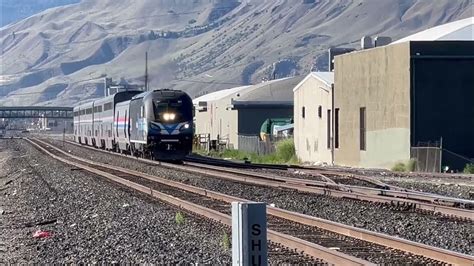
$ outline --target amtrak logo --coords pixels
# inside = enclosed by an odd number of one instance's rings
[[[167,125],[151,121],[150,124],[151,125],[154,127],[154,130],[159,130],[160,134],[165,135],[179,135],[180,133],[180,128],[186,124],[188,123],[186,122],[180,123]]]

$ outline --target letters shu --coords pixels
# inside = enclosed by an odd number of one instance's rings
[[[251,241],[252,249],[251,261],[253,266],[258,266],[262,265],[262,260],[260,252],[262,249],[262,245],[261,240],[259,237],[261,233],[261,229],[259,224],[253,224],[251,228],[252,228],[251,235],[253,236]]]

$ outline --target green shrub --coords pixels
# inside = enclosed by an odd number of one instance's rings
[[[295,155],[295,149],[294,140],[292,139],[288,139],[280,141],[279,141],[276,146],[276,150],[277,156],[281,161],[285,162],[289,162]]]
[[[406,172],[406,165],[404,163],[401,162],[397,163],[393,168],[392,166],[392,171],[397,172]]]
[[[464,169],[464,173],[467,174],[474,174],[474,163],[470,163],[466,165]]]
[[[219,158],[228,158],[241,161],[248,160],[254,163],[275,164],[279,164],[290,163],[295,164],[299,163],[296,155],[294,142],[293,139],[288,139],[280,141],[276,144],[276,152],[271,154],[265,155],[259,155],[255,153],[251,153],[238,150],[226,150],[218,152],[219,151],[212,151],[208,153],[201,151],[196,150],[193,152],[203,155]]]
[[[393,166],[391,170],[395,172],[414,172],[416,168],[416,160],[412,159],[410,159],[407,163],[399,162]]]
[[[406,170],[410,172],[414,172],[416,168],[416,162],[417,164],[416,160],[412,159],[409,159],[411,160],[407,163],[406,168]]]
[[[177,224],[179,225],[184,224],[185,220],[184,214],[183,213],[178,211],[175,216],[176,225]]]
[[[231,246],[231,240],[229,236],[226,232],[224,232],[221,243],[223,248],[225,249],[223,250],[230,250]]]

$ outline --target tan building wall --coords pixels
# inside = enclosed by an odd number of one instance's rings
[[[340,108],[339,129],[339,147],[335,152],[335,163],[341,165],[365,167],[374,167],[391,168],[396,162],[409,160],[410,156],[410,48],[409,43],[403,43],[342,55],[335,58],[335,107]],[[366,151],[361,151],[360,146],[360,107],[366,107]]]
[[[231,99],[228,98],[217,101],[213,103],[213,121],[214,125],[211,131],[212,136],[215,140],[219,136],[220,139],[227,142],[230,146],[234,146],[234,148],[238,148],[236,147],[238,140],[238,116],[237,110],[231,110]]]
[[[200,110],[196,108],[194,120],[195,124],[195,134],[199,135],[200,134],[209,134],[210,123],[210,119],[211,119],[209,114],[210,114],[207,110],[205,111],[200,111]]]
[[[226,98],[207,102],[207,110],[203,112],[197,110],[195,114],[195,123],[196,125],[195,134],[210,134],[211,140],[217,140],[218,136],[222,140],[227,141],[236,148],[238,137],[237,120],[238,122],[237,114],[237,110],[231,110],[230,101],[232,99]]]
[[[320,80],[314,77],[310,74],[300,85],[294,92],[294,137],[296,153],[297,157],[303,162],[320,163],[332,164],[332,157],[331,148],[328,148],[328,119],[331,120],[328,116],[328,112],[332,107],[332,88]],[[305,118],[302,117],[302,112],[303,106],[305,109]],[[318,111],[320,105],[322,117],[320,119]]]

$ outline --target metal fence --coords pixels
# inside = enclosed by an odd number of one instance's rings
[[[220,138],[216,140],[212,140],[210,136],[210,134],[198,134],[194,136],[193,145],[193,149],[197,150],[214,151],[222,151],[226,149],[233,149],[233,145],[229,143],[229,139],[227,138]]]
[[[421,142],[415,147],[411,147],[411,157],[415,162],[415,172],[428,172],[430,173],[441,172],[442,156],[442,146],[440,142]]]
[[[259,136],[255,136],[239,135],[238,138],[238,149],[242,151],[253,153],[260,155],[265,155],[270,154],[275,152],[276,148],[275,141],[271,141],[271,140],[264,141],[260,140]]]

